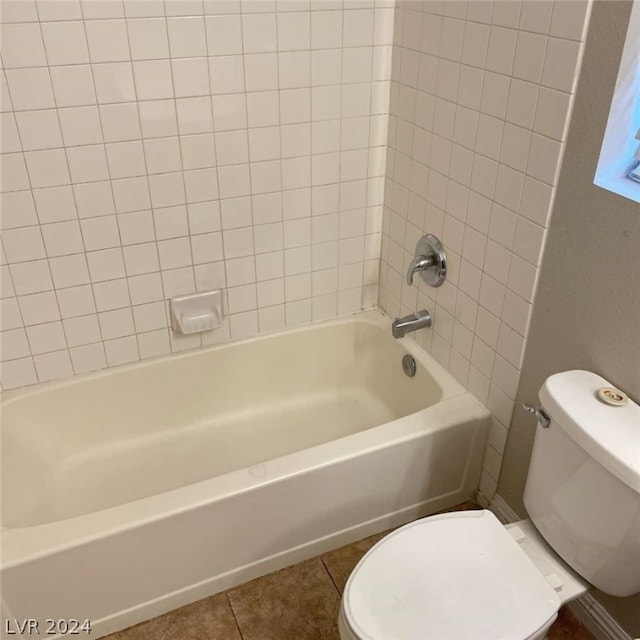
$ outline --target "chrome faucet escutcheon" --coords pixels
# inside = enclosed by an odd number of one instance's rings
[[[425,234],[418,242],[416,248],[416,255],[409,265],[406,276],[408,286],[413,285],[415,273],[419,273],[424,281],[431,286],[436,287],[442,285],[446,278],[447,267],[445,250],[442,244],[438,238],[430,234]]]

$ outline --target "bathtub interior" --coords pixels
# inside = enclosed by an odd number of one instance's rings
[[[25,527],[77,516],[171,490],[356,433],[432,406],[443,398],[443,388],[419,361],[415,378],[404,376],[400,360],[407,350],[388,336],[388,328],[365,318],[333,323],[122,368],[15,395],[3,406],[2,445],[3,527]]]

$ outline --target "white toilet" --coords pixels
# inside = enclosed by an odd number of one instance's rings
[[[343,593],[339,621],[341,640],[534,640],[544,637],[562,605],[586,592],[590,583],[613,596],[625,596],[640,592],[640,406],[630,400],[621,406],[612,406],[599,399],[598,391],[611,385],[603,378],[587,371],[571,371],[550,376],[540,390],[541,405],[551,419],[548,428],[538,426],[523,500],[531,519],[503,527],[489,510],[454,512],[424,518],[396,530],[373,547],[353,570]]]

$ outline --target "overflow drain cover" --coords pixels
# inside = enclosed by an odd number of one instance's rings
[[[403,355],[402,363],[402,367],[405,374],[409,377],[415,376],[416,372],[416,366],[415,359],[409,354]]]

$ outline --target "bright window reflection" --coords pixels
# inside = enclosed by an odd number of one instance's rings
[[[640,0],[634,0],[631,17],[604,139],[594,181],[596,185],[640,203],[640,22]]]

